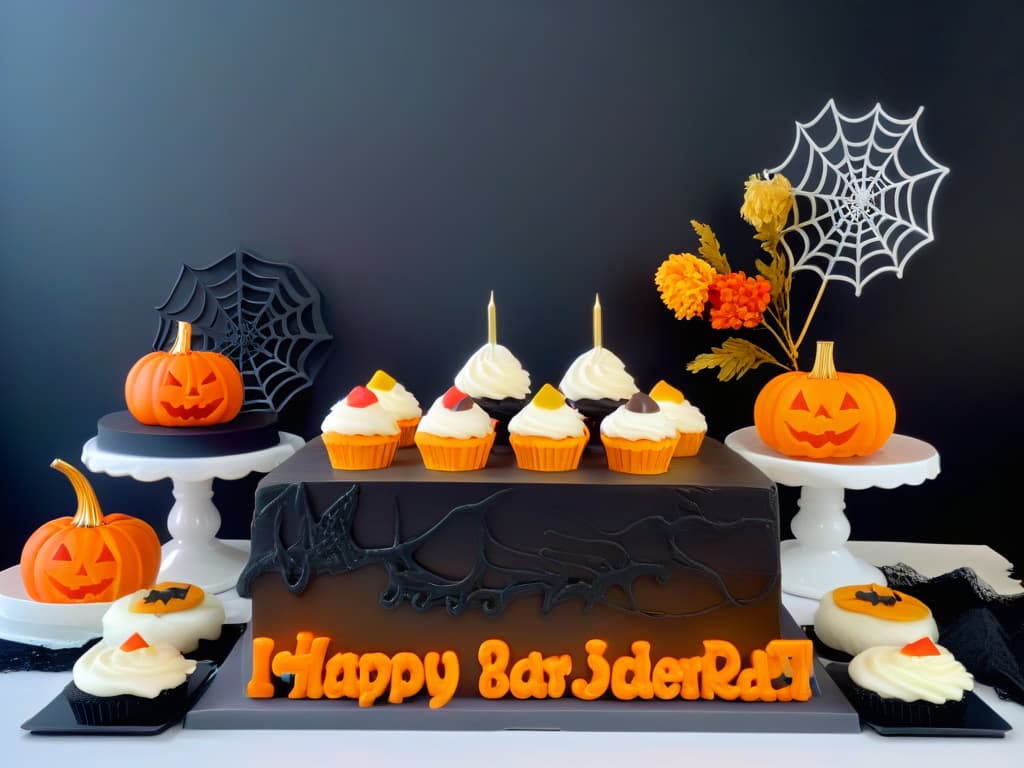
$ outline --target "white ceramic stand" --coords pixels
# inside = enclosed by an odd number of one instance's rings
[[[222,518],[212,500],[214,479],[237,480],[253,472],[269,472],[305,444],[305,440],[294,434],[281,432],[279,444],[266,449],[246,453],[196,458],[169,458],[121,454],[98,449],[96,436],[83,446],[82,461],[92,472],[102,472],[114,476],[129,476],[139,481],[150,482],[168,478],[172,480],[172,490],[175,501],[168,516],[168,529],[173,539],[163,545],[160,579],[193,583],[214,594],[233,587],[247,559],[247,551],[226,544],[216,538]]]
[[[767,446],[760,438],[755,427],[751,426],[732,432],[725,439],[725,444],[757,467],[776,483],[801,488],[798,511],[790,525],[795,539],[781,541],[782,589],[789,594],[817,599],[838,586],[851,584],[884,583],[884,577],[879,569],[854,555],[846,546],[852,527],[844,512],[844,491],[874,487],[893,488],[906,484],[918,485],[939,474],[939,456],[935,448],[923,441],[903,435],[893,435],[882,448],[869,456],[829,460],[804,460],[786,456]]]

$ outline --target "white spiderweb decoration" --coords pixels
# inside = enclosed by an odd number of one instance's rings
[[[919,249],[934,239],[932,216],[937,189],[950,170],[933,160],[921,145],[916,124],[923,107],[908,119],[896,118],[886,113],[879,104],[861,117],[849,117],[840,113],[831,99],[818,115],[807,123],[797,122],[797,137],[788,158],[768,173],[782,173],[792,182],[794,193],[793,223],[783,230],[781,243],[790,260],[792,271],[813,270],[825,281],[840,280],[852,284],[858,297],[867,282],[888,271],[901,278],[907,262]]]

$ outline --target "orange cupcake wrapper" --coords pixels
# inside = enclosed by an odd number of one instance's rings
[[[401,431],[400,436],[399,447],[408,447],[414,445],[414,439],[417,428],[420,421],[420,416],[414,418],[398,420],[397,423]]]
[[[703,441],[705,434],[704,432],[694,433],[689,433],[679,432],[677,442],[673,453],[673,457],[689,457],[697,455]]]
[[[399,444],[400,435],[343,435],[339,433],[323,433],[323,441],[333,468],[344,470],[369,470],[386,468],[391,464]]]
[[[466,471],[480,469],[486,465],[496,435],[494,431],[483,437],[476,437],[463,439],[444,437],[418,431],[415,435],[415,443],[421,455],[424,465],[427,469],[445,471]]]
[[[640,474],[647,475],[662,474],[668,470],[678,438],[667,438],[661,441],[643,440],[632,441],[600,435],[606,451],[607,462],[609,470],[630,474]]]
[[[584,435],[577,437],[569,437],[558,439],[536,436],[519,435],[512,433],[509,437],[510,444],[514,451],[519,468],[534,471],[554,472],[575,470],[578,466],[580,459],[589,439],[589,430],[584,426]]]

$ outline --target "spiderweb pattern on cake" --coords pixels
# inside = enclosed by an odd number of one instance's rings
[[[320,293],[299,270],[291,265],[264,260],[243,251],[237,251],[202,269],[183,265],[167,300],[157,310],[161,317],[153,349],[167,349],[174,339],[178,320],[193,324],[192,349],[217,351],[232,359],[241,372],[245,391],[244,411],[279,411],[298,393],[310,386],[325,361],[332,335],[328,333],[322,317]]]
[[[909,118],[898,118],[886,113],[879,104],[859,118],[841,114],[831,99],[817,116],[807,123],[796,122],[797,136],[788,158],[768,173],[782,173],[792,182],[795,198],[792,223],[783,231],[782,243],[794,271],[813,270],[824,280],[839,280],[852,284],[858,297],[865,285],[877,276],[891,271],[901,278],[906,263],[920,248],[933,240],[933,207],[939,185],[950,169],[934,161],[921,144],[917,124],[923,108]]]

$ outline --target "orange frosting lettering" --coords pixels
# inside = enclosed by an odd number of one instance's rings
[[[370,707],[388,687],[391,673],[391,661],[387,654],[381,653],[369,653],[360,655],[359,662],[359,691],[358,702],[360,707]]]
[[[564,695],[566,688],[566,678],[572,671],[572,659],[569,654],[562,655],[545,657],[543,661],[543,667],[547,680],[547,695],[552,698],[560,698]]]
[[[423,663],[417,655],[409,652],[399,652],[391,658],[391,687],[388,699],[390,703],[399,704],[406,698],[416,695],[423,687],[425,680],[425,673]]]
[[[580,677],[572,681],[571,689],[574,696],[584,700],[593,700],[603,696],[609,687],[611,667],[604,657],[607,646],[605,641],[598,639],[591,639],[584,646],[588,654],[587,661],[588,666],[591,671],[591,678],[588,682]]]
[[[428,692],[431,696],[429,704],[430,708],[439,708],[448,703],[456,691],[460,675],[460,670],[458,656],[452,651],[445,651],[442,655],[432,651],[426,654],[424,661],[425,678]]]
[[[294,675],[294,682],[288,697],[294,699],[310,698],[315,699],[321,698],[323,694],[323,675],[324,661],[330,638],[322,637],[313,638],[313,633],[306,631],[297,633],[295,653],[282,651],[273,656],[272,671],[279,677],[288,674]]]
[[[650,699],[654,696],[651,678],[650,643],[646,641],[636,641],[631,644],[632,656],[619,657],[613,664],[611,674],[611,687],[613,695],[620,700],[628,701],[637,698]]]
[[[737,685],[740,699],[744,701],[760,701],[771,702],[776,701],[777,695],[772,683],[773,677],[770,673],[770,667],[766,651],[760,650],[754,650],[751,655],[751,666],[741,671],[737,679]]]
[[[488,639],[481,643],[478,650],[478,659],[482,669],[478,683],[478,688],[482,697],[489,699],[498,699],[503,697],[510,691],[510,680],[505,671],[510,659],[510,652],[509,647],[504,641],[497,639]]]
[[[520,659],[513,664],[509,677],[510,689],[513,696],[518,699],[536,698],[541,699],[547,697],[547,686],[544,679],[543,658],[539,652],[534,651],[529,653],[526,658]]]
[[[670,657],[662,657],[654,665],[652,671],[652,689],[655,697],[664,700],[669,700],[679,697],[681,689],[680,683],[683,679],[683,671],[677,659]]]
[[[274,694],[274,687],[270,679],[271,659],[275,645],[273,639],[261,636],[253,639],[252,648],[252,671],[250,680],[247,685],[247,696],[251,698],[272,698]]]
[[[701,676],[703,661],[702,657],[679,658],[678,660],[683,677],[680,694],[681,698],[688,700],[695,700],[701,697]]]
[[[355,699],[359,697],[359,687],[358,670],[359,656],[353,652],[339,653],[334,654],[327,662],[325,668],[325,676],[323,686],[325,695],[330,699],[346,698]]]
[[[813,643],[807,639],[778,639],[769,642],[765,650],[768,659],[769,673],[772,678],[784,675],[791,680],[790,685],[775,690],[778,701],[808,701],[813,693],[810,686],[810,682],[813,672]]]
[[[716,640],[704,640],[705,653],[702,661],[701,696],[705,699],[710,700],[717,697],[727,700],[733,700],[738,697],[739,691],[731,682],[739,673],[741,666],[740,656],[735,646],[726,641]]]

